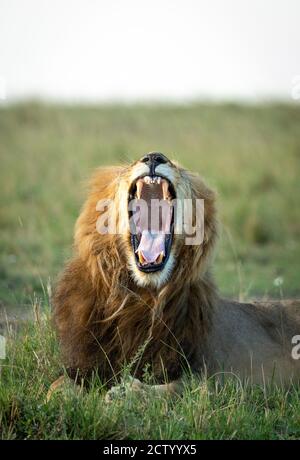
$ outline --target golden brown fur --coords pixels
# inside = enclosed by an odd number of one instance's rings
[[[54,318],[66,366],[71,377],[78,375],[87,376],[96,370],[104,382],[111,382],[113,377],[118,375],[124,364],[132,363],[132,373],[140,379],[147,364],[159,382],[181,378],[183,367],[188,366],[194,371],[200,372],[204,365],[210,374],[223,369],[237,371],[246,376],[252,371],[246,362],[249,350],[256,355],[255,342],[259,334],[269,351],[272,343],[277,347],[279,342],[276,330],[281,328],[276,306],[267,313],[264,308],[222,301],[217,294],[209,272],[209,265],[216,239],[215,195],[203,182],[201,178],[172,163],[169,170],[178,193],[186,196],[205,199],[205,231],[203,244],[196,246],[186,246],[181,235],[175,237],[172,249],[172,256],[175,261],[173,269],[163,278],[147,276],[141,277],[141,283],[137,282],[138,273],[133,273],[129,261],[131,248],[129,235],[100,235],[95,226],[100,213],[95,209],[100,199],[109,198],[117,202],[118,206],[125,206],[123,200],[135,172],[143,167],[138,161],[127,167],[113,167],[98,170],[92,180],[89,195],[76,224],[74,257],[67,265],[58,283],[53,300],[54,308]],[[295,308],[292,319],[293,333],[300,332],[299,308]],[[299,371],[299,363],[290,362],[290,350],[288,346],[288,358],[283,358],[292,368],[295,364],[295,376]],[[248,349],[238,331],[240,323],[242,334],[248,334]],[[242,364],[235,365],[240,359],[244,360]],[[290,335],[286,339],[290,345]],[[258,359],[257,368],[261,365]]]
[[[75,236],[75,257],[66,267],[57,287],[53,301],[55,308],[55,320],[66,362],[71,374],[75,374],[79,368],[82,375],[96,369],[102,378],[107,380],[119,372],[124,365],[136,358],[137,362],[135,373],[140,377],[146,363],[151,364],[154,373],[158,379],[163,379],[163,374],[167,371],[169,378],[179,377],[185,359],[192,366],[195,359],[198,337],[205,337],[209,328],[215,293],[213,284],[208,273],[201,275],[200,266],[200,257],[204,259],[215,239],[214,196],[199,179],[199,187],[195,180],[194,188],[195,192],[205,198],[208,223],[207,230],[210,239],[201,249],[193,246],[182,246],[181,251],[181,261],[170,283],[158,290],[152,288],[136,286],[126,266],[126,253],[123,246],[130,243],[115,235],[99,235],[96,229],[96,222],[99,214],[96,210],[97,201],[104,198],[116,199],[116,188],[121,175],[127,175],[127,168],[113,168],[99,169],[93,178],[90,193],[76,225]],[[146,347],[140,357],[136,356],[142,346]]]

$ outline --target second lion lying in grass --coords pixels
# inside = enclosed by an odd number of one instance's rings
[[[241,303],[225,300],[218,295],[209,269],[217,235],[214,193],[206,186],[200,177],[182,168],[160,153],[150,153],[128,167],[113,167],[98,170],[93,178],[90,193],[76,224],[74,257],[67,265],[57,285],[53,300],[55,322],[67,371],[70,378],[87,380],[95,372],[110,386],[116,381],[124,365],[130,363],[136,389],[143,389],[142,377],[147,367],[159,384],[154,387],[159,391],[180,391],[182,373],[187,368],[198,374],[233,373],[254,383],[275,382],[285,384],[300,379],[300,362],[297,351],[300,328],[300,301]]]

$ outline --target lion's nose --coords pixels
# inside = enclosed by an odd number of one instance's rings
[[[167,157],[160,153],[156,152],[151,152],[143,157],[140,161],[145,163],[149,166],[150,170],[150,175],[154,175],[155,173],[155,168],[160,164],[164,164],[168,162],[168,161]]]

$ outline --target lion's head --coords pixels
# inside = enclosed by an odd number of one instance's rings
[[[151,360],[156,376],[161,373],[162,362],[167,363],[171,374],[179,373],[178,348],[187,353],[188,360],[194,361],[199,336],[204,336],[209,326],[214,296],[214,287],[209,274],[208,267],[216,237],[215,196],[199,176],[186,170],[160,153],[151,152],[129,166],[102,168],[97,171],[93,178],[88,198],[77,221],[75,235],[76,255],[64,272],[55,294],[56,322],[69,365],[81,368],[93,368],[101,361],[101,371],[106,375],[112,363],[117,368],[135,356],[137,350],[147,342],[140,365]],[[109,366],[104,364],[109,359]]]
[[[117,249],[118,257],[123,259],[125,264],[121,269],[127,271],[139,287],[162,288],[171,278],[183,273],[193,280],[199,278],[206,268],[215,242],[216,228],[214,201],[214,194],[204,183],[199,176],[187,171],[161,153],[153,152],[144,156],[139,160],[127,167],[119,167],[99,170],[93,180],[92,193],[85,209],[89,214],[88,220],[84,211],[77,224],[76,240],[78,248],[85,257],[99,251],[98,264],[103,265],[104,244],[111,249],[111,258],[113,254],[112,248]],[[91,216],[91,207],[94,207],[94,212]],[[89,251],[86,255],[87,240]],[[110,224],[103,227],[105,222]]]

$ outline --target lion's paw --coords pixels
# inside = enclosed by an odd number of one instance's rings
[[[145,393],[145,390],[143,389],[144,385],[137,379],[131,377],[125,380],[127,381],[123,381],[118,385],[113,387],[106,393],[105,400],[106,403],[110,403],[117,400],[123,400],[134,393],[135,394],[139,394],[141,395]]]

